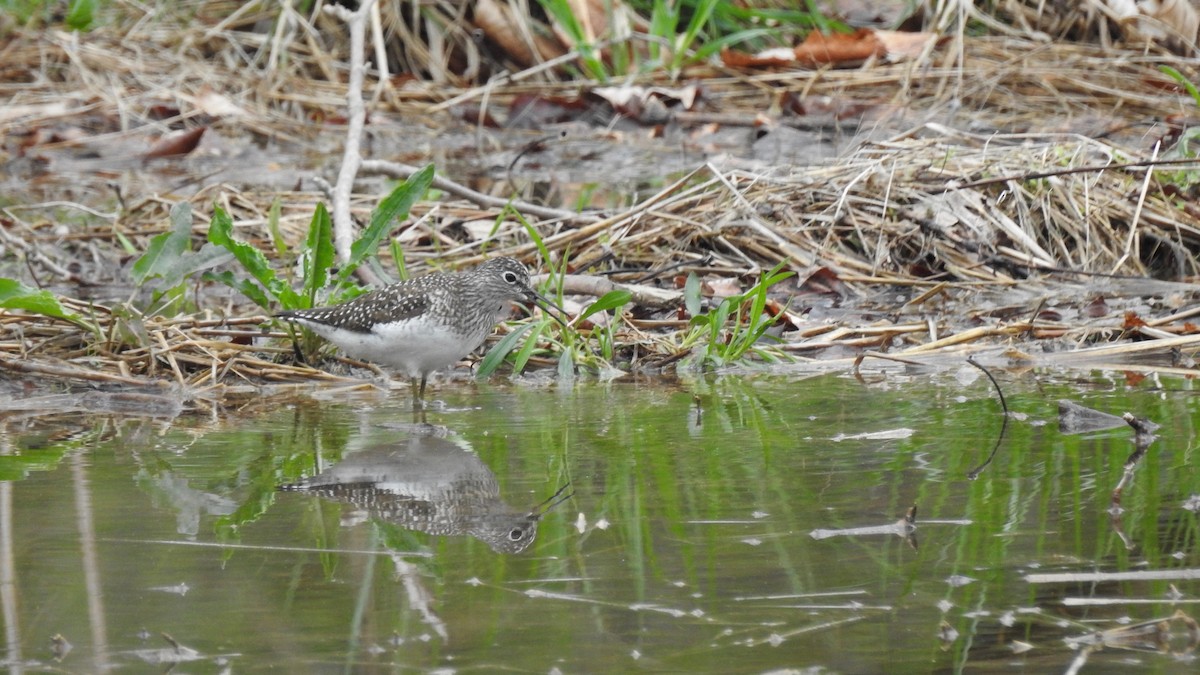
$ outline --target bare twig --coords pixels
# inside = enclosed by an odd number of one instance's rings
[[[586,223],[599,221],[598,216],[542,206],[521,200],[499,198],[479,192],[441,176],[436,176],[432,183],[432,187],[448,192],[485,208],[501,208],[510,206],[523,214],[535,216],[539,218]],[[364,171],[380,173],[394,177],[407,178],[421,169],[407,164],[382,160],[362,160],[361,167]]]
[[[1003,392],[998,383],[989,371],[972,357],[968,357],[967,362],[974,366],[983,372],[992,384],[996,390],[1002,407],[1002,426],[993,449],[985,461],[977,467],[966,474],[967,480],[976,480],[981,472],[990,464],[996,455],[1002,442],[1007,428],[1009,415],[1005,398]]]
[[[354,237],[354,225],[350,211],[350,202],[354,181],[362,161],[360,149],[366,114],[363,96],[365,33],[374,0],[363,0],[356,11],[351,12],[338,5],[327,5],[324,10],[338,17],[348,24],[350,36],[350,67],[349,80],[346,92],[348,125],[342,163],[333,192],[332,215],[335,248],[341,261],[349,261]]]

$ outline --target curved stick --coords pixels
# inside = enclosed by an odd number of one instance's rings
[[[996,390],[1002,407],[1003,419],[1002,427],[993,449],[986,460],[980,465],[966,474],[968,480],[976,480],[981,472],[992,462],[1000,446],[1006,431],[1009,417],[1006,401],[1003,393],[997,381],[988,370],[987,370],[971,356],[967,358],[967,362],[979,369],[984,373],[991,382]]]

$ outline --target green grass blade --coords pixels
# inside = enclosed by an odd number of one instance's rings
[[[410,276],[407,269],[405,256],[403,250],[398,241],[392,239],[390,243],[390,249],[396,270],[398,279],[403,280],[407,280]]]
[[[651,35],[664,38],[669,44],[673,44],[679,22],[680,14],[677,8],[666,2],[655,2],[651,13],[649,30]],[[647,43],[649,55],[653,59],[660,59],[663,47],[658,41],[652,40]]]
[[[760,29],[750,29],[734,33],[706,42],[695,50],[693,57],[695,61],[703,61],[716,54],[722,49],[728,46],[750,42],[761,37],[776,35],[780,32],[776,29]]]
[[[506,357],[515,347],[523,335],[534,327],[534,323],[527,323],[512,331],[498,342],[485,356],[478,367],[477,378],[482,379],[488,377],[501,365]]]
[[[680,68],[687,57],[686,52],[695,41],[697,37],[708,23],[719,0],[701,0],[693,13],[688,25],[680,39],[675,40],[676,50],[672,57],[673,70]]]
[[[549,251],[545,245],[544,241],[540,234],[524,216],[509,205],[505,207],[521,224],[537,248],[542,259],[548,267],[552,265]]]
[[[607,293],[589,306],[575,319],[575,323],[579,323],[598,312],[618,309],[626,304],[630,302],[632,296],[629,291],[617,289]]]
[[[536,326],[514,358],[514,372],[518,373],[522,373],[537,346],[537,342],[547,325],[546,321],[540,321],[531,325]]]
[[[328,211],[323,203],[318,203],[312,219],[300,259],[303,278],[303,294],[308,302],[307,307],[315,306],[318,292],[325,288],[329,280],[328,271],[334,262],[335,254],[332,238],[332,224]]]
[[[581,23],[576,16],[574,7],[566,0],[542,0],[542,6],[553,18],[567,35],[577,51],[584,66],[591,76],[602,82],[608,82],[608,73],[603,63],[598,56],[593,44],[589,41]]]
[[[691,318],[697,317],[701,315],[702,307],[702,296],[701,298],[702,285],[697,275],[693,272],[689,272],[688,276],[685,282],[684,293],[685,308]]]
[[[273,200],[269,209],[267,220],[268,230],[271,235],[275,251],[277,256],[282,257],[287,253],[287,247],[280,229],[281,211],[281,200],[277,195]]]
[[[431,163],[401,183],[377,206],[361,236],[352,244],[350,259],[341,269],[337,281],[339,287],[345,284],[358,265],[368,256],[377,254],[381,242],[388,234],[394,220],[406,218],[414,204],[425,195],[434,178],[434,167]]]
[[[1185,89],[1192,98],[1196,105],[1200,107],[1200,93],[1195,84],[1176,69],[1168,65],[1160,65],[1159,70],[1173,79]]]

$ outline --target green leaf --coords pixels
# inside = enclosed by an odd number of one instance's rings
[[[574,361],[573,352],[569,349],[563,351],[559,359],[557,369],[557,376],[560,381],[569,381],[575,376],[574,365]]]
[[[264,309],[270,309],[270,301],[266,294],[261,287],[247,279],[237,279],[231,271],[226,270],[220,273],[207,273],[202,277],[206,280],[220,282],[240,292]]]
[[[542,259],[550,267],[551,261],[549,251],[545,244],[543,239],[540,234],[532,224],[510,204],[505,205],[504,212],[500,213],[502,218],[506,212],[513,215],[521,224],[537,248]]]
[[[245,270],[269,293],[281,302],[285,309],[301,308],[303,300],[293,289],[277,277],[263,254],[255,248],[232,237],[233,223],[229,215],[221,207],[216,207],[208,229],[208,241],[231,252]],[[253,285],[241,282],[231,284],[232,275],[227,273],[219,275],[210,275],[206,278],[219,280],[244,293],[258,304],[266,309],[271,309],[263,292],[252,294],[246,290]]]
[[[376,254],[381,242],[388,234],[394,220],[406,218],[413,205],[426,193],[434,178],[434,166],[430,164],[397,186],[378,206],[373,212],[369,222],[362,234],[352,245],[350,259],[341,269],[337,281],[337,286],[342,286],[361,262],[368,256]]]
[[[170,212],[171,229],[152,238],[146,251],[135,263],[132,270],[133,281],[139,286],[151,277],[166,277],[169,269],[176,267],[177,263],[191,248],[191,238],[192,220],[191,207],[188,202],[179,202],[173,206]],[[167,285],[172,285],[179,279],[168,279]]]
[[[677,71],[682,65],[686,57],[685,53],[690,47],[706,24],[708,23],[719,0],[701,0],[695,7],[690,21],[683,35],[679,36],[675,41],[676,48],[672,56],[672,70]]]
[[[75,30],[82,31],[88,29],[93,22],[96,5],[95,0],[71,0],[65,20],[66,25]]]
[[[312,219],[300,259],[303,276],[303,295],[307,298],[309,308],[315,304],[317,293],[328,284],[328,272],[334,261],[335,255],[332,239],[332,226],[330,217],[324,203],[318,203]]]
[[[534,327],[534,323],[527,323],[514,330],[504,337],[485,355],[478,368],[477,377],[481,379],[488,377],[498,368],[510,352],[515,348],[517,343],[525,333]]]
[[[697,275],[693,272],[689,272],[684,289],[684,298],[686,310],[691,317],[697,317],[701,315],[702,307],[702,296],[701,298],[702,285]]]
[[[138,250],[129,239],[126,235],[118,231],[114,230],[113,234],[114,234],[118,242],[126,253],[130,255],[137,254]]]
[[[618,289],[609,292],[597,300],[588,307],[574,320],[576,324],[599,312],[613,309],[617,309],[628,303],[632,297],[629,291]]]
[[[525,341],[521,348],[514,359],[514,371],[517,373],[522,373],[537,346],[538,339],[547,325],[546,320],[533,324],[536,328]]]
[[[56,297],[48,291],[29,288],[16,280],[8,278],[0,278],[0,308],[7,309],[17,309],[74,322],[78,322],[80,318],[77,313],[70,312],[63,308]]]
[[[1160,65],[1159,70],[1173,79],[1185,89],[1192,98],[1196,105],[1200,106],[1200,90],[1198,90],[1194,83],[1177,70],[1169,65]]]
[[[276,254],[282,258],[287,252],[287,246],[279,226],[281,215],[281,199],[277,196],[273,200],[268,212],[267,222],[268,228],[272,238]]]
[[[390,250],[396,269],[398,279],[405,280],[409,278],[404,254],[403,250],[398,241],[392,239],[390,243]]]

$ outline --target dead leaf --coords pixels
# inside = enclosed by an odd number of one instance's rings
[[[793,331],[798,330],[803,321],[803,316],[789,311],[784,305],[773,299],[768,299],[764,306],[764,313],[776,319],[776,325],[782,326],[785,331]]]
[[[1186,52],[1190,45],[1195,43],[1200,29],[1200,12],[1187,0],[1148,0],[1140,1],[1126,0],[1120,2],[1110,1],[1107,8],[1125,28],[1130,29],[1144,37],[1176,47],[1182,47]]]
[[[1091,318],[1100,318],[1109,314],[1109,308],[1103,296],[1098,295],[1085,306],[1084,313]]]
[[[794,49],[795,59],[799,64],[811,67],[828,64],[843,65],[855,65],[872,57],[882,57],[886,55],[886,47],[878,36],[878,32],[870,29],[860,29],[850,34],[837,33],[826,35],[818,31],[811,31],[804,41]]]
[[[162,137],[152,145],[150,149],[143,155],[143,159],[148,159],[172,156],[186,155],[194,150],[198,145],[207,127],[201,126],[195,128],[173,133]]]
[[[837,273],[827,267],[822,266],[813,271],[806,279],[798,285],[798,290],[802,293],[825,294],[832,294],[847,297],[851,294]]]
[[[548,60],[564,54],[566,50],[556,42],[532,32],[523,31],[514,11],[508,4],[490,0],[478,0],[475,4],[473,15],[473,22],[494,45],[515,62],[524,67],[532,66],[538,60]],[[532,33],[533,46],[523,37],[528,33]],[[533,56],[536,49],[537,59]]]
[[[1124,317],[1123,328],[1128,330],[1147,326],[1147,323],[1143,320],[1134,312],[1130,311],[1125,313]]]
[[[918,57],[923,53],[930,43],[937,40],[938,36],[932,33],[924,32],[896,31],[888,30],[875,30],[876,39],[883,45],[886,58],[890,63]]]
[[[594,88],[592,93],[609,103],[616,112],[643,123],[654,124],[667,121],[672,110],[691,111],[700,97],[699,87],[693,83],[681,88],[647,87],[635,85],[628,85]]]
[[[228,97],[205,86],[193,102],[199,110],[214,118],[233,117],[242,117],[247,116],[247,112]]]
[[[723,278],[717,278],[705,282],[703,285],[703,294],[715,298],[724,298],[739,295],[743,290],[737,279]]]
[[[772,49],[754,54],[750,54],[730,49],[723,49],[721,55],[725,65],[735,67],[800,66],[815,67],[824,65],[855,66],[873,57],[885,58],[891,62],[920,55],[929,44],[937,39],[936,34],[919,32],[887,31],[863,28],[851,33],[835,33],[827,35],[815,30],[810,32],[802,43],[790,50]]]
[[[1151,1],[1138,3],[1139,10],[1169,27],[1175,35],[1171,36],[1189,42],[1194,42],[1200,29],[1200,15],[1189,0],[1165,0],[1161,2]]]

